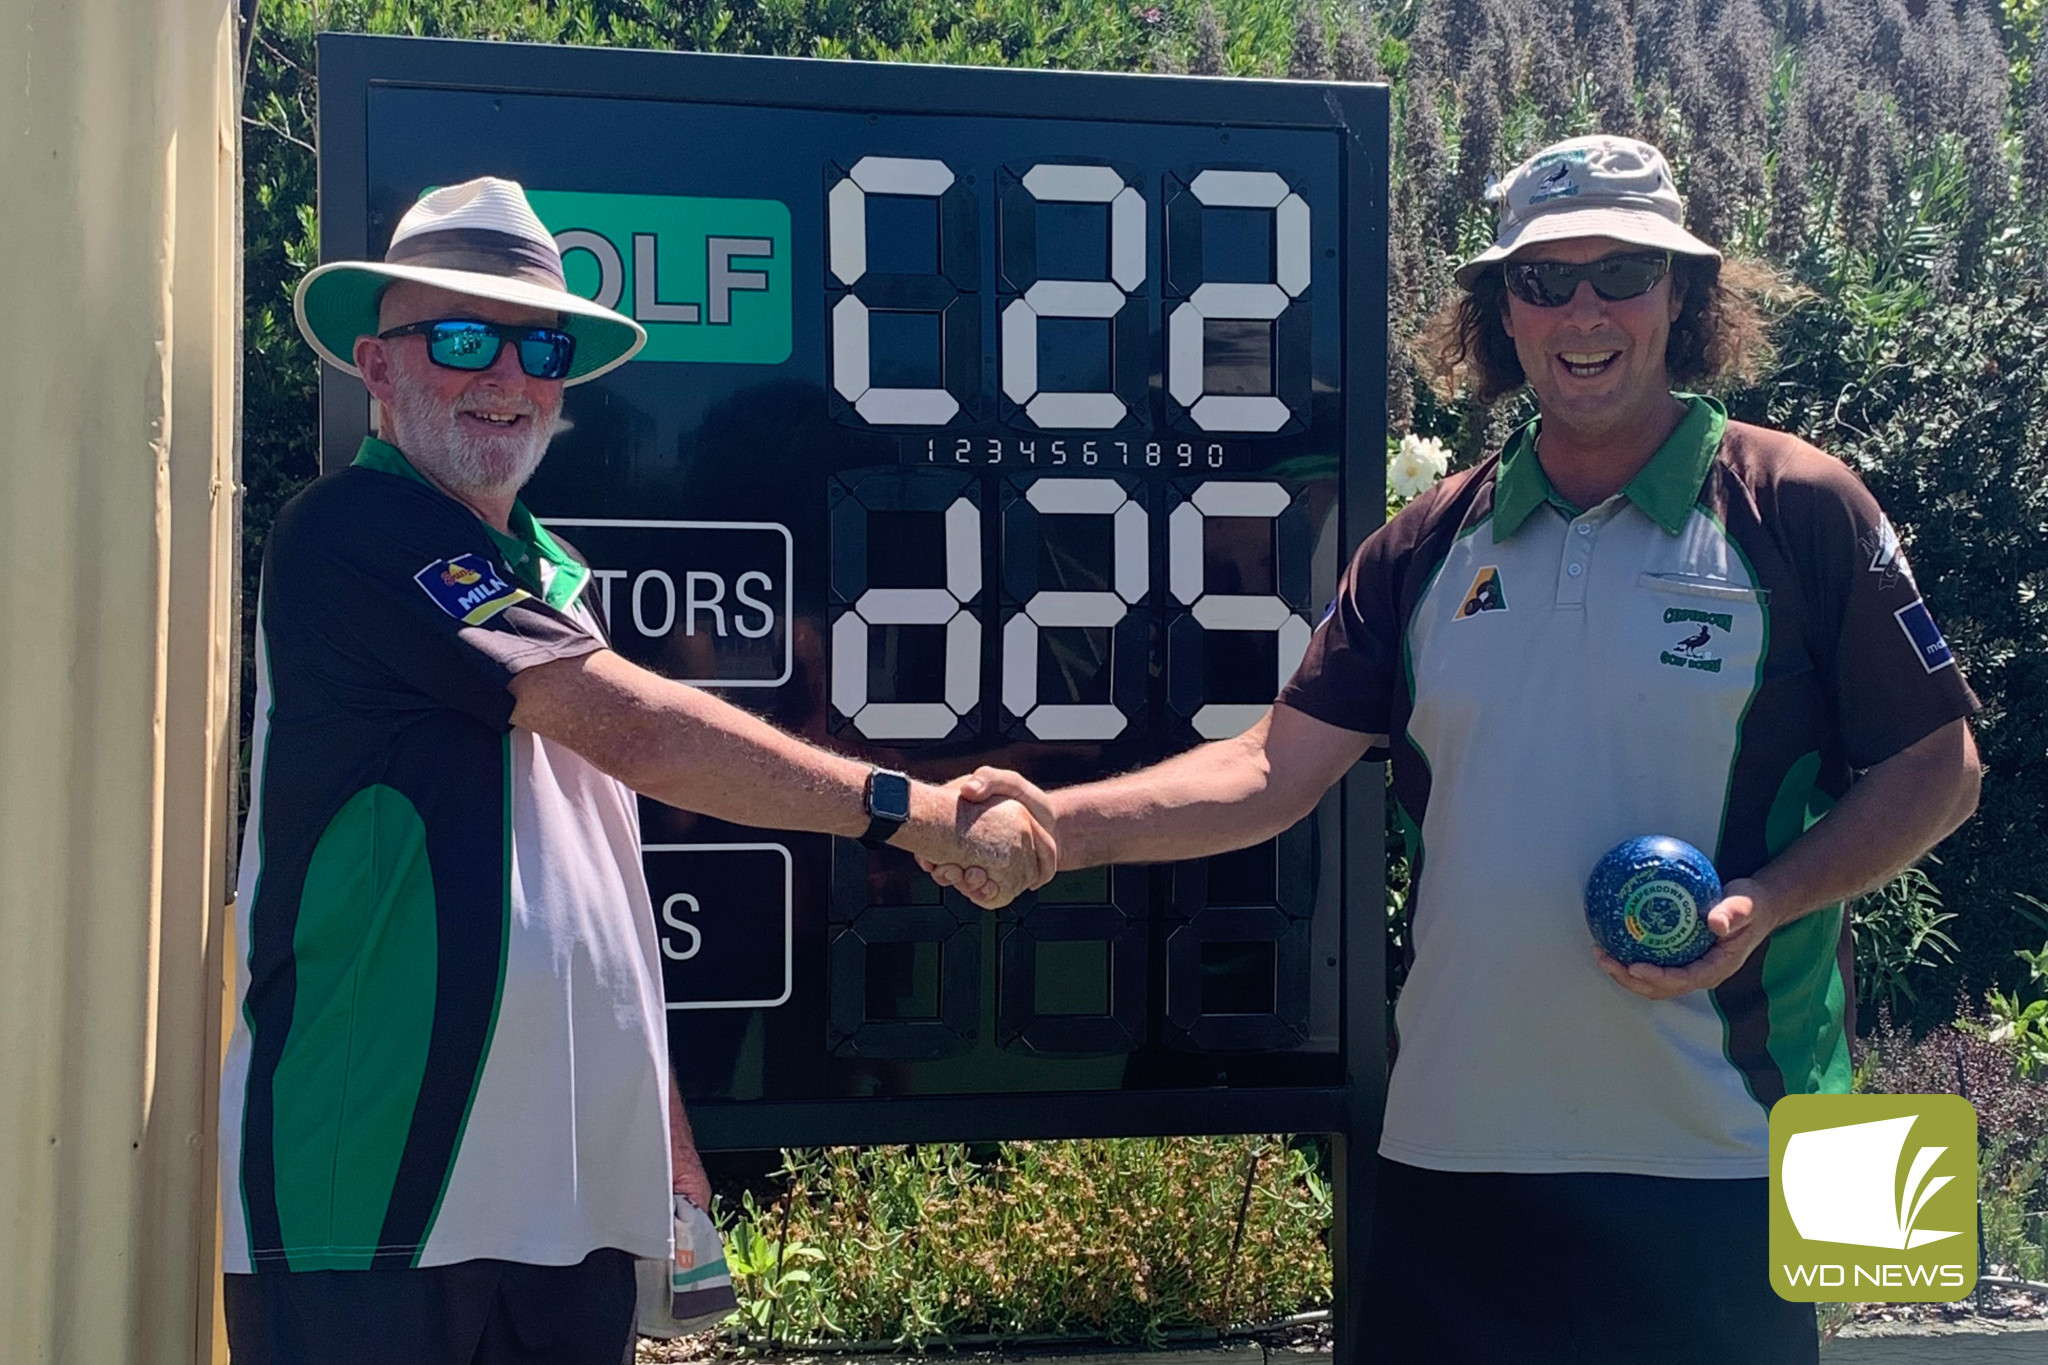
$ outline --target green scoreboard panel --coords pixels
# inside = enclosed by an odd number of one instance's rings
[[[326,259],[381,255],[396,220],[423,189],[490,172],[520,180],[563,250],[571,288],[639,318],[651,339],[635,362],[567,393],[566,422],[525,500],[592,563],[614,648],[825,745],[936,780],[991,762],[1055,786],[1130,769],[1249,726],[1298,662],[1347,559],[1383,508],[1387,100],[1378,87],[918,67],[327,36],[321,42],[320,242]],[[996,914],[930,884],[907,855],[813,835],[736,827],[646,802],[642,816],[676,1063],[700,1139],[709,1147],[1205,1131],[1326,1131],[1370,1153],[1385,1072],[1381,776],[1364,766],[1278,839],[1224,857],[1069,874]],[[324,460],[345,463],[367,425],[361,385],[330,370],[321,389]]]

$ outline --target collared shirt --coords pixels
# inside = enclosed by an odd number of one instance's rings
[[[634,794],[572,752],[512,723],[511,679],[526,668],[603,648],[586,565],[519,506],[506,536],[421,478],[395,447],[370,440],[351,467],[315,483],[282,510],[266,548],[256,645],[258,693],[238,909],[237,1019],[222,1087],[223,1264],[230,1273],[431,1266],[481,1258],[570,1265],[603,1246],[666,1257],[670,1234],[665,1018]]]
[[[558,608],[574,601],[589,582],[589,567],[571,553],[534,517],[524,503],[515,499],[508,521],[509,534],[479,520],[507,567],[520,584]],[[364,439],[351,466],[386,472],[430,488],[434,487],[395,446],[373,437]]]
[[[1693,395],[1674,395],[1686,404],[1685,416],[1649,460],[1620,493],[1649,519],[1672,535],[1682,535],[1728,424],[1724,408],[1714,400]],[[1540,417],[1516,431],[1500,455],[1492,536],[1496,542],[1510,538],[1537,508],[1547,503],[1569,518],[1578,518],[1582,511],[1555,491],[1542,469],[1536,450]]]
[[[1582,895],[1593,866],[1608,848],[1640,834],[1674,835],[1711,854],[1724,881],[1753,874],[1839,800],[1854,776],[1976,707],[1916,588],[1896,535],[1868,492],[1840,462],[1784,434],[1729,421],[1717,403],[1693,396],[1678,427],[1621,493],[1582,511],[1554,493],[1536,458],[1534,426],[1517,434],[1498,459],[1443,481],[1366,541],[1281,701],[1325,722],[1390,738],[1393,789],[1412,858],[1408,975],[1397,1009],[1399,1056],[1390,1078],[1382,1153],[1404,1163],[1444,1170],[1532,1172],[1597,1171],[1729,1179],[1767,1174],[1767,1110],[1783,1094],[1847,1090],[1854,953],[1841,907],[1826,907],[1779,929],[1719,988],[1650,1002],[1611,982],[1593,960]]]

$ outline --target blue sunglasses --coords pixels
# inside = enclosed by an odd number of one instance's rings
[[[574,361],[575,337],[556,327],[518,326],[466,319],[448,319],[410,323],[377,334],[381,340],[413,335],[427,337],[429,358],[438,366],[463,371],[482,371],[494,364],[505,341],[512,341],[517,347],[520,366],[525,375],[542,380],[565,380]]]

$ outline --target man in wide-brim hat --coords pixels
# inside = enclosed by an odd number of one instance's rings
[[[1054,854],[1043,832],[1017,803],[975,808],[944,792],[811,747],[710,696],[636,668],[609,651],[588,565],[517,500],[553,434],[565,389],[628,361],[645,339],[639,324],[567,291],[556,245],[515,183],[488,177],[429,192],[402,217],[384,261],[330,263],[308,274],[295,299],[302,330],[324,359],[359,376],[376,403],[376,430],[350,466],[320,479],[282,509],[267,543],[259,609],[251,806],[241,867],[239,1002],[222,1095],[225,1300],[236,1362],[566,1362],[619,1365],[635,1322],[636,1258],[672,1266],[643,1310],[656,1326],[717,1317],[734,1302],[669,1066],[653,913],[641,868],[636,792],[739,824],[843,834],[989,868],[991,900],[1049,879]]]
[[[1728,379],[1756,356],[1765,334],[1739,268],[1684,228],[1680,199],[1662,154],[1635,138],[1592,136],[1548,146],[1506,177],[1497,240],[1456,272],[1460,292],[1425,338],[1429,356],[1485,403],[1527,387],[1538,413],[1499,452],[1431,487],[1364,543],[1272,713],[1246,732],[1133,775],[1046,795],[1015,775],[985,770],[959,785],[970,798],[1008,793],[1030,802],[1057,840],[1063,866],[1186,859],[1262,840],[1298,821],[1362,755],[1390,755],[1393,795],[1410,836],[1409,969],[1397,1006],[1364,1302],[1366,1359],[1395,1362],[1813,1362],[1819,1352],[1812,1309],[1773,1292],[1768,1244],[1769,1108],[1781,1095],[1848,1090],[1852,951],[1842,902],[1882,884],[1962,823],[1975,805],[1979,769],[1966,718],[1977,706],[1915,585],[1894,527],[1846,466],[1789,435],[1736,421],[1713,398],[1677,390]],[[1680,837],[1713,857],[1725,886],[1705,915],[1714,946],[1689,966],[1616,961],[1589,936],[1585,888],[1603,853],[1645,833]]]

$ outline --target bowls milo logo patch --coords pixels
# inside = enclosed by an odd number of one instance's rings
[[[415,580],[433,601],[449,615],[470,625],[481,624],[516,602],[527,598],[531,595],[506,581],[488,559],[473,553],[433,562],[415,573]]]

